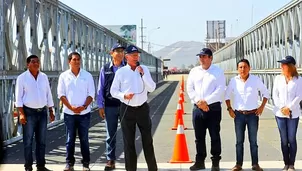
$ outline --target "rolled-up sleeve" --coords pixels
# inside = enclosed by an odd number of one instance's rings
[[[89,79],[88,92],[88,96],[92,97],[94,100],[95,96],[95,91],[96,93],[95,88],[95,84],[93,78],[91,74],[89,74]]]
[[[121,78],[121,73],[120,71],[122,70],[117,70],[117,71],[113,80],[110,90],[110,92],[112,96],[113,97],[117,99],[124,100],[124,96],[125,94],[121,92],[121,83],[120,76]]]
[[[53,98],[51,90],[49,81],[47,75],[45,75],[45,79],[47,83],[47,106],[49,107],[53,107],[54,105]]]
[[[279,90],[278,87],[279,82],[278,79],[280,77],[276,76],[274,80],[273,90],[272,92],[272,96],[275,107],[278,107],[276,108],[280,109],[284,106],[280,106]]]
[[[195,90],[193,77],[194,75],[194,70],[192,69],[189,74],[188,78],[187,79],[187,91],[188,95],[191,100],[191,101],[193,104],[198,102],[198,100],[196,100],[196,95],[197,97]]]
[[[24,87],[23,83],[24,83],[22,75],[21,75],[17,77],[15,91],[15,96],[16,100],[15,105],[17,107],[23,107],[23,100],[24,90],[23,85]]]
[[[257,80],[258,84],[257,85],[259,86],[258,89],[260,92],[262,96],[263,97],[264,97],[268,99],[270,99],[270,94],[267,88],[259,77],[257,77]]]
[[[295,97],[292,102],[288,105],[288,107],[291,111],[294,108],[298,108],[300,107],[300,103],[302,99],[302,80],[300,76],[299,79],[297,81],[297,88],[295,92]]]
[[[225,94],[225,100],[230,100],[231,98],[231,96],[233,92],[234,86],[234,82],[235,82],[234,78],[230,80],[229,84],[226,89]]]
[[[142,77],[146,87],[146,90],[149,92],[153,92],[155,90],[156,86],[156,85],[151,76],[150,72],[148,68],[144,66],[143,68],[144,72],[144,75]]]
[[[62,73],[59,77],[57,89],[58,98],[60,99],[62,96],[66,96],[65,87],[63,77],[64,77]]]

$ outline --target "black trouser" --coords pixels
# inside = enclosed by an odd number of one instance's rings
[[[157,171],[157,166],[154,152],[152,134],[151,132],[152,124],[149,114],[149,105],[146,103],[139,107],[132,107],[122,103],[120,107],[121,125],[122,130],[123,134],[124,145],[125,157],[125,166],[127,171],[137,171],[137,156],[135,146],[135,141],[136,123],[141,133],[142,143],[145,157],[148,167],[148,171]]]
[[[218,165],[219,162],[221,158],[221,144],[220,133],[221,111],[221,106],[220,102],[218,102],[210,105],[209,106],[210,110],[207,112],[205,112],[200,109],[195,105],[194,104],[193,111],[193,123],[195,134],[196,152],[197,150],[196,158],[196,162],[204,162],[205,159],[207,155],[206,148],[206,129],[209,129],[209,133],[211,138],[211,152],[212,156],[211,158],[214,165]]]

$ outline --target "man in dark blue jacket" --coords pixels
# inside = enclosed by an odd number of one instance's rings
[[[106,125],[107,137],[106,141],[107,159],[108,161],[105,167],[105,170],[111,170],[115,169],[115,162],[116,158],[115,154],[116,142],[116,133],[118,124],[119,112],[120,101],[112,97],[110,93],[110,90],[116,71],[120,68],[124,66],[124,61],[123,63],[124,55],[124,51],[125,47],[117,43],[111,48],[110,54],[112,57],[112,61],[108,63],[103,66],[100,72],[99,82],[97,94],[97,101],[99,108],[99,116],[106,120]]]

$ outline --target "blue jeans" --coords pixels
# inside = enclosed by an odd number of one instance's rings
[[[221,158],[221,142],[220,133],[221,111],[221,106],[220,102],[212,104],[208,106],[211,109],[207,112],[205,112],[200,109],[194,105],[193,110],[193,123],[195,134],[195,139],[196,149],[197,153],[195,158],[197,163],[198,162],[204,162],[207,155],[206,148],[206,131],[208,128],[211,140],[211,151],[210,151],[212,155],[211,159],[213,165],[218,165],[219,162]]]
[[[276,117],[275,116],[278,127],[280,135],[281,141],[281,147],[283,156],[284,164],[287,165],[294,165],[297,151],[297,145],[296,136],[299,120],[299,118],[292,119],[286,118]]]
[[[119,113],[119,107],[105,107],[105,112],[106,118],[105,116],[106,126],[107,137],[106,141],[107,159],[108,160],[116,160],[115,152],[116,146],[116,133],[118,125]]]
[[[66,163],[72,166],[74,165],[75,161],[74,155],[75,151],[75,145],[76,133],[78,130],[78,134],[80,141],[80,146],[82,157],[83,157],[82,162],[83,166],[88,166],[90,161],[90,154],[89,147],[88,132],[90,124],[90,120],[91,114],[89,113],[82,115],[70,115],[65,113],[64,116],[64,120],[66,127],[66,133],[67,137],[66,144],[66,152],[67,150],[66,157]]]
[[[259,121],[259,117],[254,114],[243,114],[237,111],[235,111],[236,116],[234,120],[235,125],[236,141],[236,164],[241,165],[242,167],[243,161],[244,145],[245,133],[246,125],[248,129],[248,134],[250,146],[250,150],[252,161],[252,165],[254,165],[258,164],[258,152],[257,137]]]
[[[44,167],[45,165],[45,152],[46,144],[47,122],[47,111],[46,107],[41,111],[38,112],[37,110],[25,107],[23,107],[23,108],[27,123],[24,125],[22,125],[23,129],[23,135],[24,153],[25,163],[24,167],[27,168],[32,168],[33,161],[32,150],[33,137],[35,133],[36,148],[35,152],[36,158],[37,167]]]

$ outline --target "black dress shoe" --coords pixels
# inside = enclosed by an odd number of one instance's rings
[[[50,170],[45,167],[37,167],[37,171],[52,171]]]
[[[25,171],[33,171],[33,169],[31,168],[25,168]]]
[[[193,166],[190,167],[190,170],[198,170],[205,169],[205,165],[204,162],[195,162]]]
[[[104,169],[106,171],[114,170],[115,168],[115,161],[113,160],[109,160],[106,165]]]

